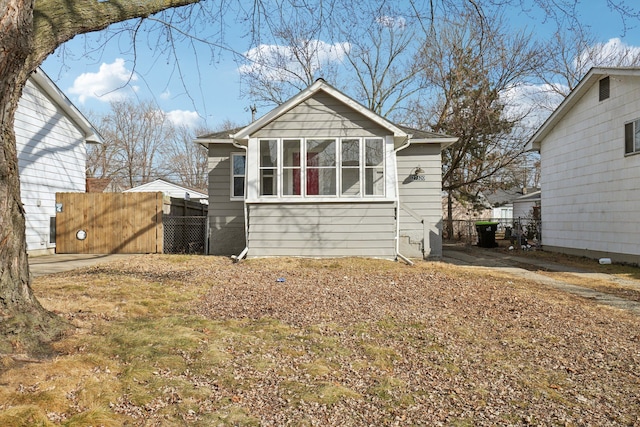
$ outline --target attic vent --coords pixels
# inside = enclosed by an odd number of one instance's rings
[[[602,101],[609,98],[610,94],[610,81],[609,77],[606,77],[600,80],[599,81],[599,101]]]

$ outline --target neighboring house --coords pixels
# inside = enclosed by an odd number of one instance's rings
[[[166,196],[188,200],[199,201],[204,204],[208,204],[208,194],[207,194],[191,189],[172,183],[162,179],[157,179],[148,183],[140,185],[124,191],[122,192],[161,192]]]
[[[616,261],[640,264],[640,188],[637,184],[640,179],[640,96],[640,68],[592,68],[528,142],[527,149],[540,151],[541,161],[541,210],[543,247],[548,250],[594,257],[609,257]]]
[[[322,80],[318,80],[299,94],[246,127],[229,134],[222,133],[200,136],[195,142],[208,145],[209,167],[209,249],[210,254],[235,254],[239,257],[294,256],[317,257],[363,256],[393,259],[411,257],[440,257],[442,252],[441,167],[441,150],[457,140],[449,136],[410,129],[396,125],[367,109]]]
[[[102,143],[100,135],[87,120],[46,75],[42,70],[38,69],[28,80],[19,103],[15,120],[16,145],[19,168],[21,191],[21,198],[25,211],[27,252],[31,255],[53,253],[55,248],[55,221],[56,211],[55,196],[57,192],[85,192],[86,143]]]
[[[534,219],[540,213],[535,211],[540,209],[541,197],[541,192],[540,190],[529,193],[527,193],[517,198],[513,202],[513,218],[516,220],[523,220]]]
[[[208,195],[204,193],[175,184],[162,179],[157,179],[148,183],[123,191],[123,193],[142,192],[163,192],[163,214],[171,216],[199,216],[206,217],[208,206]]]

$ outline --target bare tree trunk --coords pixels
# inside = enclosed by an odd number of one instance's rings
[[[453,202],[452,198],[451,191],[449,191],[447,197],[447,218],[446,227],[448,239],[451,240],[453,239],[453,232],[454,234],[453,225]]]
[[[21,93],[30,71],[26,69],[26,59],[29,54],[32,43],[32,22],[33,0],[2,0],[8,2],[0,19],[0,86],[0,144],[0,339],[0,353],[23,352],[40,354],[47,349],[43,345],[58,337],[65,329],[64,321],[45,310],[35,298],[31,288],[26,247],[24,210],[20,198],[20,187],[14,125],[15,114]]]

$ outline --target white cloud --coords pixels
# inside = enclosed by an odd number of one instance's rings
[[[585,72],[592,67],[601,66],[636,66],[640,65],[640,47],[632,46],[625,43],[618,38],[613,38],[604,43],[598,43],[584,50],[575,60],[575,66],[584,70]]]
[[[174,110],[165,113],[169,121],[178,126],[185,126],[191,128],[195,128],[202,125],[202,119],[197,112],[193,111],[181,110]]]
[[[263,44],[244,53],[249,64],[240,66],[238,70],[241,74],[259,75],[264,78],[279,81],[286,81],[295,79],[295,75],[303,75],[302,65],[298,61],[294,52],[298,52],[298,56],[302,56],[308,59],[312,74],[331,63],[342,61],[346,53],[350,48],[350,44],[346,42],[331,44],[318,40],[309,40],[294,48],[288,46]]]
[[[395,17],[384,15],[376,18],[376,22],[381,26],[399,30],[402,30],[406,28],[406,19],[402,17]]]
[[[74,80],[74,84],[68,91],[70,94],[77,95],[80,103],[84,103],[89,98],[93,98],[105,102],[121,100],[127,97],[131,91],[137,92],[140,86],[132,85],[132,82],[138,81],[138,76],[126,68],[124,59],[120,58],[116,58],[112,64],[102,63],[97,73],[83,73]]]
[[[565,97],[560,94],[568,92],[568,88],[559,86],[555,88],[547,84],[529,85],[523,85],[511,88],[501,93],[501,100],[505,105],[505,113],[507,117],[516,118],[524,117],[522,125],[528,128],[533,129],[538,128],[562,101]]]

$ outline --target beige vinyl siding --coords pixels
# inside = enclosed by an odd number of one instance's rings
[[[231,190],[231,164],[230,157],[232,152],[241,152],[231,144],[210,144],[208,156],[209,178],[208,182],[209,194],[209,207],[208,214],[210,227],[209,236],[209,253],[215,255],[237,255],[245,248],[244,215],[243,200],[230,200]]]
[[[260,138],[269,137],[287,138],[308,137],[369,137],[373,136],[384,137],[389,132],[341,102],[323,92],[320,92],[306,100],[264,127],[252,136]]]
[[[439,144],[413,144],[397,153],[397,163],[400,203],[399,215],[400,225],[400,254],[411,257],[440,257],[442,244],[441,236],[442,220],[441,189],[441,153]],[[417,166],[424,170],[424,180],[417,181],[412,179],[413,172]],[[423,219],[423,224],[415,218],[408,212],[412,212]]]
[[[395,204],[392,202],[364,203],[307,203],[282,205],[278,204],[249,204],[250,227],[249,232],[249,257],[284,256],[332,257],[352,256],[375,257],[391,259],[395,258],[395,222],[394,218]]]

